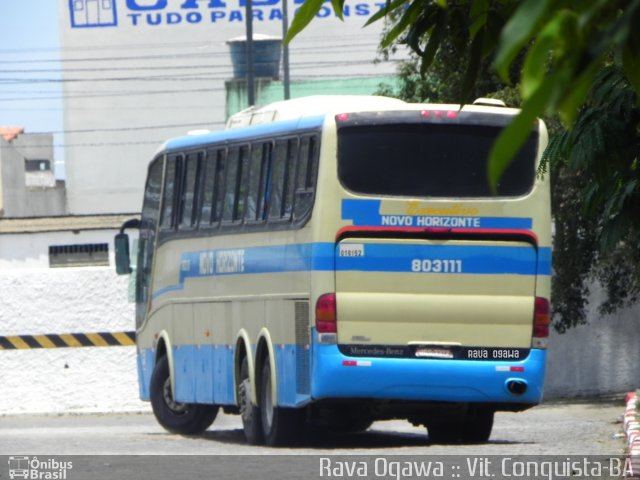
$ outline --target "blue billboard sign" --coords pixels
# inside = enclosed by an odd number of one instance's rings
[[[166,25],[192,25],[208,23],[212,24],[226,22],[244,22],[246,0],[181,0],[173,2],[168,0],[69,0],[71,28],[115,27],[125,25],[136,27]],[[280,5],[283,0],[253,0],[252,19],[257,22],[281,21],[283,17]],[[356,0],[352,2],[346,1],[343,13],[344,17],[369,17],[385,6],[385,0]],[[322,18],[334,17],[335,15],[328,0],[327,4],[318,12],[317,17]],[[305,0],[294,0],[294,6],[299,7]],[[119,10],[116,5],[118,1],[122,4]]]
[[[118,25],[116,7],[116,0],[69,0],[70,15],[72,28],[110,27]]]

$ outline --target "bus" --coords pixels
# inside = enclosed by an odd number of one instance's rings
[[[229,119],[225,130],[184,136],[166,141],[149,164],[140,220],[127,221],[115,239],[117,272],[135,275],[137,364],[141,399],[150,401],[158,422],[169,431],[191,435],[208,429],[219,410],[240,415],[247,442],[272,446],[295,443],[303,431],[330,429],[342,432],[364,431],[376,420],[403,419],[425,428],[430,442],[485,442],[490,438],[495,411],[525,411],[542,400],[549,320],[551,233],[549,181],[537,168],[548,140],[546,126],[539,120],[494,190],[487,185],[487,159],[495,138],[519,111],[485,99],[469,105],[410,104],[396,99],[371,96],[317,96],[284,101],[240,112]],[[130,260],[127,228],[138,228],[137,261]]]

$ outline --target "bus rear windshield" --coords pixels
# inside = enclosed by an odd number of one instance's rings
[[[341,127],[338,131],[338,163],[339,177],[343,185],[352,192],[373,195],[423,197],[486,197],[493,196],[487,181],[487,163],[490,150],[501,129],[497,126],[454,124],[405,123],[401,124],[353,125]],[[532,189],[535,178],[535,165],[537,146],[537,135],[532,133],[524,146],[510,165],[497,186],[497,195],[505,197],[523,196]]]

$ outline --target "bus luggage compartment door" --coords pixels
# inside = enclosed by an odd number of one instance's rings
[[[503,347],[527,349],[531,347],[538,253],[535,246],[524,241],[457,240],[366,238],[347,238],[336,244],[336,287],[338,343],[342,345],[423,345]]]

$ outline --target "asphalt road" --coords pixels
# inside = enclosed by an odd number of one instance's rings
[[[621,478],[617,475],[610,475],[609,458],[587,456],[600,455],[619,458],[624,448],[620,435],[623,401],[546,404],[522,413],[497,413],[491,440],[483,445],[431,445],[424,430],[402,421],[376,422],[366,433],[314,437],[294,448],[273,448],[246,445],[239,417],[220,414],[210,429],[201,436],[189,437],[169,434],[158,425],[151,414],[110,414],[43,416],[0,416],[0,480],[9,479],[18,456],[32,463],[27,478],[52,478],[64,480],[158,479],[237,479],[274,480],[336,478],[365,478],[389,480],[409,480],[429,478],[468,479],[569,478],[548,475],[541,465],[558,465],[561,469],[571,461],[596,458],[596,465],[605,465],[604,470],[586,470],[581,463],[575,464],[569,474],[572,478]],[[532,465],[535,471],[522,470]]]
[[[403,421],[376,422],[366,433],[346,435],[333,435],[323,438],[314,438],[294,448],[273,448],[246,445],[238,416],[220,414],[210,429],[201,436],[188,437],[169,434],[158,425],[151,414],[111,414],[44,416],[0,416],[0,455],[168,455],[172,454],[203,455],[307,454],[374,455],[378,453],[388,455],[433,455],[456,454],[499,455],[613,455],[622,453],[623,443],[617,436],[621,430],[620,420],[623,410],[623,401],[619,400],[604,402],[558,403],[542,405],[522,413],[497,413],[490,442],[483,445],[433,445],[429,443],[425,430]]]

